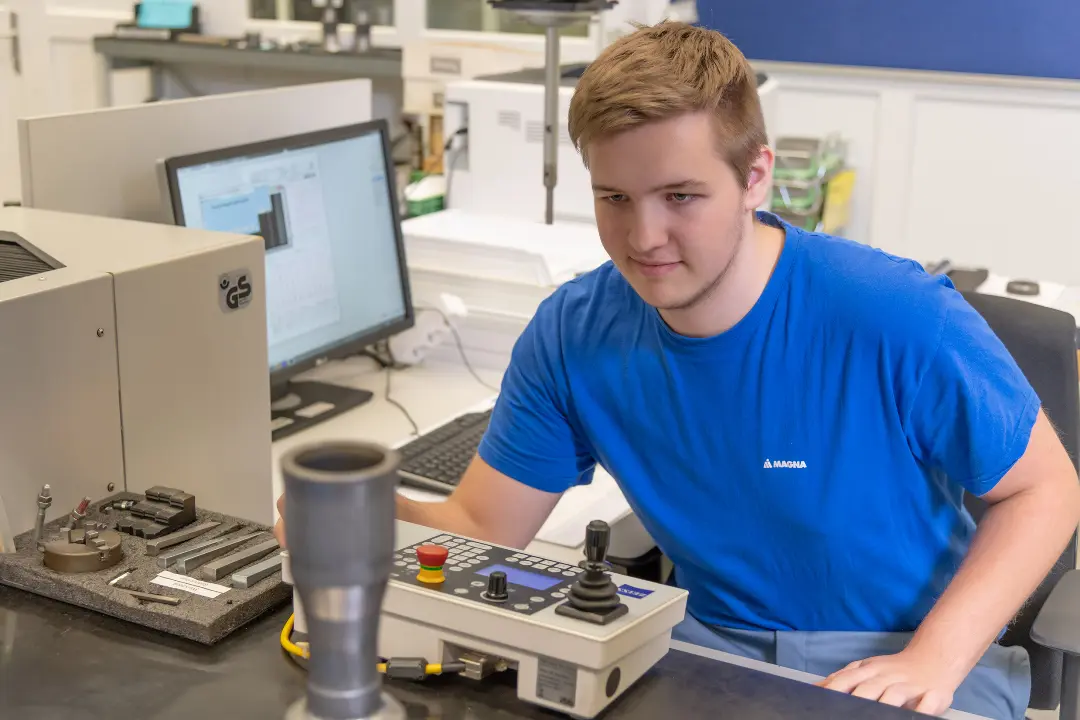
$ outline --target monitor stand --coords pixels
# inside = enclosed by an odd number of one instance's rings
[[[271,386],[272,441],[276,441],[362,405],[373,398],[373,392],[320,382],[304,381]]]

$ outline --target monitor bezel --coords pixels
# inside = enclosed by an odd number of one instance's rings
[[[299,356],[294,362],[283,368],[271,370],[268,362],[267,368],[272,387],[285,385],[292,378],[325,362],[357,355],[373,344],[407,330],[415,326],[415,312],[410,285],[397,191],[397,180],[391,152],[389,125],[385,119],[377,119],[366,122],[272,139],[167,158],[162,161],[174,224],[186,227],[178,180],[178,172],[185,168],[252,155],[261,155],[284,150],[292,150],[357,138],[377,132],[381,140],[399,269],[399,279],[405,306],[405,315],[393,322],[350,338],[327,350]]]

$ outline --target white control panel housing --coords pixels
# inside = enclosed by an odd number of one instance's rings
[[[385,597],[379,636],[379,654],[384,657],[424,657],[431,663],[452,662],[471,652],[517,670],[517,695],[522,700],[582,718],[592,718],[615,700],[668,652],[672,628],[685,618],[687,591],[619,575],[610,575],[628,612],[605,626],[558,614],[555,608],[565,603],[570,587],[584,570],[578,567],[398,520],[393,571]],[[444,569],[446,581],[435,586],[419,582],[416,548],[425,544],[443,545],[450,553]],[[507,574],[509,599],[501,604],[484,599],[489,574],[497,569]]]

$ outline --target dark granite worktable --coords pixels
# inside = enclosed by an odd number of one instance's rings
[[[290,611],[286,607],[240,630],[212,648],[147,631],[137,626],[6,587],[0,587],[0,717],[20,720],[276,720],[304,692],[305,674],[279,649],[278,634]],[[650,720],[704,718],[711,720],[778,720],[782,718],[911,720],[926,717],[693,654],[674,650],[601,716],[605,720]],[[518,701],[509,678],[480,683],[449,677],[432,679],[421,684],[390,682],[387,689],[405,705],[409,719],[469,720],[554,719],[561,716]]]

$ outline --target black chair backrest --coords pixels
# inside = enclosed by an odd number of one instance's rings
[[[1080,467],[1080,382],[1077,359],[1076,321],[1072,315],[1012,298],[964,293],[965,297],[1001,340],[1039,396],[1044,411],[1055,427],[1075,467]],[[1065,573],[1076,568],[1076,534],[1047,577],[1016,616],[1001,642],[1008,646],[1020,645],[1026,648],[1031,658],[1032,688],[1030,708],[1053,710],[1060,703],[1063,654],[1035,644],[1030,638],[1030,629],[1052,588]],[[987,508],[984,502],[969,494],[965,498],[965,504],[978,522]]]

